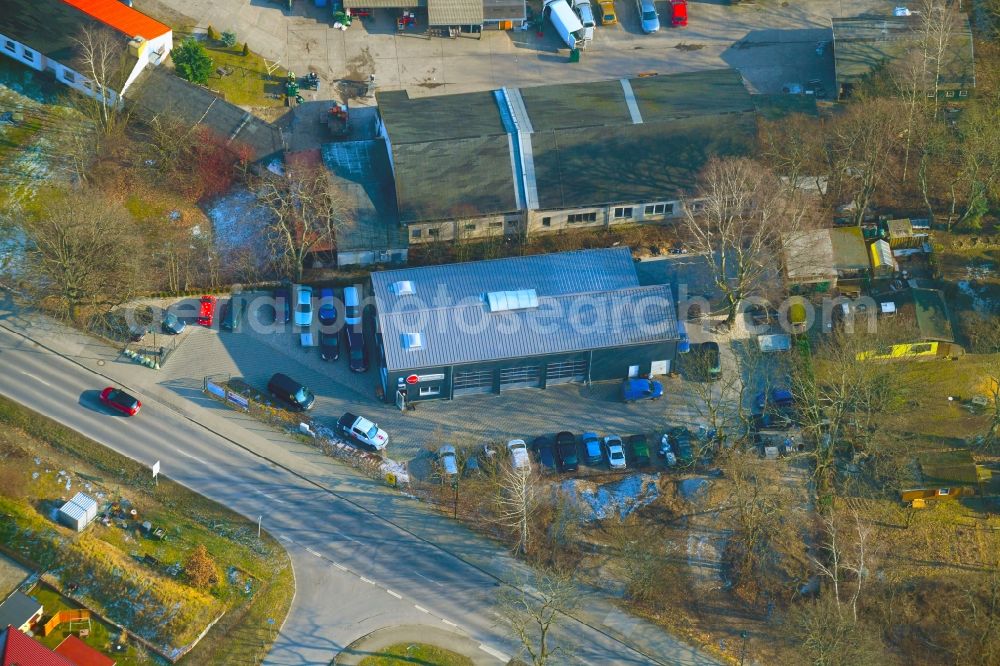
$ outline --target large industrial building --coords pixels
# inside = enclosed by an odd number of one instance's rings
[[[675,305],[668,285],[640,286],[629,248],[611,248],[382,271],[371,275],[377,313],[380,381],[387,401],[439,399],[525,388],[544,388],[561,383],[618,380],[631,376],[667,374],[674,360],[678,337]]]

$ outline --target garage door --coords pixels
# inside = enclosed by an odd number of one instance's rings
[[[493,391],[493,371],[456,371],[454,375],[453,386],[453,392],[455,396],[482,393],[489,393]]]
[[[549,363],[546,369],[546,386],[551,385],[575,382],[585,382],[587,377],[588,362],[585,360],[580,360]]]
[[[540,366],[525,366],[514,368],[504,368],[500,370],[500,391],[521,388],[536,388],[540,386]]]

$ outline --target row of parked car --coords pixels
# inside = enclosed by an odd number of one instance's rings
[[[369,358],[364,336],[363,314],[358,287],[350,286],[343,289],[342,298],[339,302],[332,288],[324,288],[319,291],[318,308],[314,306],[314,289],[307,285],[296,285],[291,287],[279,287],[274,293],[276,314],[275,322],[279,324],[292,323],[299,329],[300,343],[304,348],[319,347],[320,355],[324,361],[336,361],[340,358],[342,339],[347,351],[351,372],[364,372],[368,370]],[[338,302],[343,305],[343,318],[339,315]],[[318,336],[313,335],[317,319],[319,324]]]

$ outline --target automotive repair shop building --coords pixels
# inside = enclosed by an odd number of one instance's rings
[[[610,248],[391,270],[371,274],[377,312],[380,379],[386,401],[438,399],[524,388],[542,388],[561,383],[621,380],[631,376],[667,374],[674,359],[678,337],[675,305],[668,285],[640,286],[629,248]]]

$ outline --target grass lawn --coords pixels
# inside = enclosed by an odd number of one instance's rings
[[[252,51],[245,57],[242,52],[243,46],[242,42],[231,48],[225,47],[219,42],[206,39],[201,40],[213,62],[213,71],[206,85],[209,89],[221,94],[228,101],[239,106],[268,107],[284,107],[284,85],[288,72],[265,59]],[[175,43],[180,43],[188,35],[179,35],[175,37]]]
[[[0,397],[0,521],[0,543],[32,562],[63,586],[76,582],[80,587],[74,596],[86,605],[158,645],[179,647],[190,644],[208,623],[222,614],[221,620],[180,663],[199,664],[259,664],[289,608],[294,591],[294,579],[287,553],[269,534],[258,542],[256,524],[162,477],[154,487],[147,468]],[[96,498],[104,511],[112,500],[126,501],[139,512],[135,520],[116,519],[109,527],[97,522],[79,535],[59,526],[50,518],[53,508],[79,490]],[[180,571],[190,549],[203,543],[217,564],[222,581],[210,590],[190,588]],[[145,520],[166,531],[166,540],[151,539],[141,527]],[[107,642],[106,633],[94,639]],[[142,561],[147,554],[156,561]]]
[[[82,622],[61,624],[47,636],[35,636],[38,640],[48,647],[54,649],[68,635],[75,634],[91,647],[107,655],[113,655],[117,666],[138,666],[151,664],[164,665],[169,663],[166,659],[146,651],[142,644],[125,642],[126,648],[122,651],[112,652],[113,645],[117,643],[120,632],[116,627],[92,618],[87,626]],[[64,597],[44,584],[38,584],[28,594],[42,604],[47,618],[57,611],[77,609],[81,606]],[[89,629],[89,635],[81,638],[78,631],[85,626]]]
[[[431,645],[419,643],[403,643],[394,645],[381,650],[379,654],[368,656],[360,662],[360,666],[398,666],[406,664],[418,664],[426,666],[472,666],[473,663],[471,659],[448,650]]]

